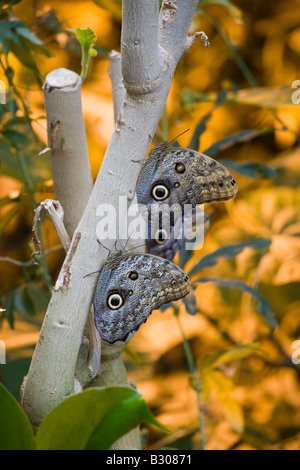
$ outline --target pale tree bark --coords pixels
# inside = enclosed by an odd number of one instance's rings
[[[81,218],[93,188],[93,182],[89,163],[87,142],[81,102],[81,78],[74,72],[64,69],[58,69],[47,75],[44,87],[45,106],[47,119],[48,139],[48,144],[50,148],[52,178],[53,176],[55,194],[64,210],[64,224],[69,235],[71,238]]]
[[[121,54],[113,50],[109,55],[109,70],[108,72],[111,80],[112,86],[113,99],[114,109],[114,119],[117,123],[118,116],[125,96],[126,90],[123,83],[122,71],[121,62]]]
[[[65,398],[74,392],[74,376],[83,333],[91,304],[98,275],[85,276],[100,269],[108,254],[108,250],[114,249],[115,240],[110,239],[105,240],[106,249],[97,242],[96,227],[99,220],[96,211],[100,204],[106,203],[118,208],[120,196],[126,196],[129,205],[134,197],[136,181],[141,167],[134,162],[144,159],[164,108],[176,66],[183,52],[192,44],[196,37],[188,39],[188,31],[199,0],[165,0],[159,12],[159,0],[123,0],[123,15],[122,46],[121,50],[123,83],[126,91],[112,136],[92,192],[81,219],[74,233],[71,244],[50,301],[28,374],[24,381],[22,393],[22,404],[34,427],[38,427],[45,415]],[[120,356],[120,345],[116,343],[114,352]],[[120,221],[127,216],[122,213]],[[105,378],[104,369],[100,377]],[[114,354],[111,348],[109,354]]]

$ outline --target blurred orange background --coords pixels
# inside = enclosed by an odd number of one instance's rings
[[[300,449],[300,365],[292,363],[293,342],[300,339],[300,105],[292,102],[293,82],[300,79],[300,4],[295,0],[266,2],[245,0],[234,3],[203,1],[193,21],[191,33],[202,29],[208,35],[211,46],[206,50],[200,40],[183,56],[178,66],[166,106],[166,113],[157,130],[158,137],[172,140],[183,131],[191,129],[179,138],[181,146],[188,146],[197,125],[213,108],[218,92],[228,90],[226,102],[214,110],[200,138],[199,151],[203,152],[220,140],[247,130],[244,138],[230,140],[220,147],[216,159],[236,162],[231,169],[238,183],[239,193],[233,201],[207,206],[210,226],[202,249],[194,253],[186,267],[191,267],[204,256],[223,246],[258,238],[270,239],[270,247],[264,250],[246,248],[234,258],[222,258],[216,264],[201,271],[201,276],[240,280],[258,289],[272,307],[278,326],[273,332],[264,320],[251,296],[236,289],[225,289],[212,282],[201,284],[196,288],[197,314],[190,315],[181,301],[178,319],[171,308],[163,312],[156,311],[134,337],[123,354],[130,379],[134,380],[156,417],[175,433],[169,437],[147,426],[142,431],[144,448],[160,449],[164,446],[186,449],[200,449],[200,440],[197,401],[185,355],[181,326],[189,342],[202,388],[201,399],[207,449]],[[113,49],[120,50],[121,1],[32,1],[24,0],[14,8],[14,14],[34,30],[54,57],[37,56],[37,65],[43,77],[55,68],[64,67],[80,73],[80,49],[67,33],[68,29],[92,27],[97,37],[98,56],[91,61],[87,78],[81,91],[92,173],[96,177],[114,127],[112,96],[107,53]],[[1,322],[0,339],[5,341],[8,364],[2,367],[3,379],[16,395],[35,345],[47,302],[30,289],[28,294],[35,305],[35,315],[28,315],[19,300],[14,307],[14,330],[4,315]],[[0,257],[29,261],[33,211],[29,203],[20,206],[0,230]],[[8,61],[15,72],[15,84],[31,111],[33,129],[45,148],[47,144],[46,124],[42,90],[32,73],[11,54]],[[23,268],[0,259],[1,307],[8,298],[8,294],[29,283]],[[34,187],[37,203],[54,195],[47,157],[34,153],[33,164],[41,167],[42,181]],[[22,181],[13,175],[0,175],[0,199],[8,197],[13,201],[26,190]],[[56,280],[63,258],[62,250],[49,254],[47,261],[52,283]],[[60,241],[47,218],[42,225],[46,250],[56,247]],[[10,208],[2,204],[0,208],[2,221]],[[246,163],[254,163],[253,172],[247,171]],[[220,355],[223,350],[230,351],[230,357]],[[0,73],[0,79],[6,81],[6,77]],[[35,279],[36,287],[42,281]]]

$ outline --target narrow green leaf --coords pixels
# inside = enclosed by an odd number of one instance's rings
[[[193,276],[199,272],[203,269],[208,268],[214,266],[218,262],[220,258],[233,258],[235,257],[246,248],[249,247],[258,250],[263,249],[267,249],[271,243],[271,239],[259,238],[257,239],[248,240],[237,244],[228,245],[224,246],[212,253],[203,257],[188,273],[189,276]]]
[[[6,29],[2,31],[2,35],[8,40],[10,40],[17,44],[20,48],[25,49],[26,49],[26,47],[24,43],[23,43],[21,39],[15,31],[11,29]]]
[[[91,449],[108,449],[116,439],[141,423],[148,422],[157,426],[167,432],[167,430],[155,420],[140,394],[136,391],[127,387],[114,387],[89,389],[68,398],[47,415],[37,432],[37,450],[82,450],[86,448]]]
[[[29,29],[24,26],[21,26],[16,28],[16,32],[21,36],[23,37],[32,43],[36,45],[42,46],[43,44],[43,43],[40,39],[33,35]]]
[[[32,450],[35,448],[34,435],[32,427],[26,415],[15,399],[12,396],[5,388],[4,386],[0,384],[0,450]]]
[[[254,288],[248,285],[241,281],[238,281],[234,279],[225,279],[204,277],[199,279],[194,282],[201,283],[205,283],[210,282],[214,283],[223,288],[230,289],[237,289],[247,293],[254,297],[258,302],[257,306],[257,310],[261,315],[265,321],[267,325],[273,329],[277,328],[277,321],[271,306],[263,296]]]
[[[15,20],[16,21],[12,20],[14,21],[5,21],[1,23],[0,24],[0,30],[9,29],[16,29],[14,28],[25,26],[25,23],[23,21]]]
[[[20,147],[25,146],[28,144],[28,139],[26,135],[17,131],[11,130],[6,130],[2,133],[3,137],[4,137],[16,147]]]
[[[5,315],[12,329],[14,328],[14,318],[13,314],[15,301],[15,293],[12,293],[9,298],[6,306],[6,310]]]
[[[5,5],[9,5],[11,7],[21,2],[23,0],[9,0],[5,2]]]
[[[223,164],[228,168],[239,173],[248,177],[257,178],[274,178],[278,175],[277,171],[266,164],[258,162],[238,162],[231,160],[222,160],[222,164]]]
[[[35,60],[29,49],[23,49],[18,45],[11,41],[8,42],[8,43],[10,51],[11,52],[15,55],[18,60],[26,67],[34,71],[38,79],[40,76]]]
[[[190,292],[190,294],[182,299],[185,306],[185,308],[188,314],[192,315],[196,315],[198,313],[198,309],[195,294],[194,296],[193,292]]]
[[[217,4],[222,5],[228,8],[228,10],[232,17],[235,18],[240,19],[242,15],[242,13],[241,9],[228,0],[200,0],[198,7],[198,8],[208,4]]]
[[[25,287],[26,288],[21,288],[16,291],[15,294],[15,306],[19,312],[25,314],[25,315],[34,316],[36,312],[34,304],[29,294],[29,290]]]
[[[226,100],[227,94],[227,90],[220,92],[217,97],[217,99],[213,107],[201,120],[198,125],[197,125],[191,140],[188,146],[190,149],[195,150],[197,151],[199,147],[200,139],[201,136],[205,131],[207,123],[210,119],[214,111],[223,104]]]
[[[248,344],[237,344],[229,348],[222,350],[217,351],[213,353],[205,354],[200,357],[197,362],[197,368],[199,369],[200,373],[205,370],[212,369],[218,367],[223,364],[226,364],[249,357],[254,353],[261,353],[265,355],[267,353],[261,349],[259,345],[255,343],[247,345]]]
[[[14,204],[13,207],[4,214],[0,221],[0,233],[3,231],[10,222],[19,212],[19,206],[18,204]]]
[[[266,131],[250,130],[244,130],[235,134],[227,136],[224,138],[218,141],[205,150],[204,153],[209,156],[214,156],[221,152],[221,151],[229,148],[237,143],[247,142],[257,137]],[[272,131],[273,133],[273,128]]]

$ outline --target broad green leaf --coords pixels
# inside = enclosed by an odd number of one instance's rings
[[[76,37],[77,39],[84,48],[85,46],[88,50],[93,47],[95,43],[97,38],[93,30],[89,27],[85,28],[87,29],[76,28]]]
[[[155,425],[168,432],[153,416],[140,394],[136,391],[127,387],[114,387],[89,389],[68,398],[47,415],[37,432],[37,450],[62,450],[107,449],[122,435],[139,424],[147,422]]]
[[[0,384],[0,450],[32,450],[35,448],[34,435],[32,427],[26,415],[20,406],[10,393],[6,390],[4,386]]]
[[[267,325],[273,329],[277,328],[277,321],[273,311],[270,305],[264,297],[254,288],[248,285],[241,281],[238,281],[234,279],[225,279],[204,277],[199,279],[194,282],[205,283],[210,282],[214,283],[223,288],[230,289],[237,289],[249,294],[253,297],[258,301],[257,309],[265,321]]]
[[[234,258],[246,248],[249,247],[257,250],[262,249],[267,249],[271,243],[271,239],[259,238],[250,240],[236,244],[228,245],[224,246],[212,253],[203,257],[188,273],[190,277],[198,273],[203,269],[208,268],[214,266],[218,262],[220,258]]]

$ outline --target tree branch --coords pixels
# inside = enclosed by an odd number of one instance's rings
[[[113,50],[109,55],[109,64],[110,62],[109,74],[111,81],[112,85],[112,89],[114,109],[114,119],[116,123],[118,118],[118,117],[124,98],[126,91],[123,82],[122,72],[121,65],[121,54]]]
[[[159,0],[145,0],[141,1],[131,0],[123,0],[123,17],[121,43],[122,49],[122,72],[125,86],[128,92],[144,94],[151,92],[161,74],[164,61],[158,40],[159,24]]]
[[[51,166],[55,192],[56,197],[62,205],[64,212],[64,223],[69,236],[71,237],[83,213],[92,190],[93,184],[89,162],[85,128],[81,102],[81,78],[74,72],[64,69],[58,69],[50,73],[46,78],[44,86],[44,94],[48,132],[48,145],[51,150]]]
[[[22,405],[36,428],[48,412],[74,391],[74,375],[83,332],[92,300],[97,280],[97,275],[85,277],[87,273],[98,271],[116,242],[112,239],[105,240],[106,250],[97,242],[96,229],[98,221],[97,210],[100,204],[107,203],[118,209],[120,196],[126,196],[129,205],[134,197],[135,188],[140,168],[134,161],[140,161],[146,154],[164,108],[177,63],[180,57],[177,48],[183,50],[179,39],[188,32],[192,15],[197,5],[196,1],[178,2],[175,14],[177,27],[185,33],[178,35],[172,48],[165,47],[164,41],[158,43],[158,1],[145,0],[137,2],[132,0],[123,0],[122,63],[123,78],[126,92],[119,116],[118,122],[109,144],[98,176],[84,213],[75,232],[47,311],[28,374],[23,386]],[[169,49],[174,56],[163,62],[162,48]],[[184,14],[183,10],[187,9],[187,5],[193,5],[193,9],[189,7],[189,15]],[[128,215],[123,211],[120,215],[120,223]],[[164,23],[160,19],[161,29]],[[139,40],[138,44],[134,43],[135,39]]]

